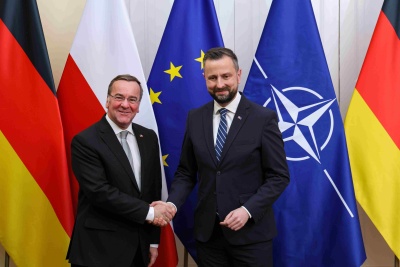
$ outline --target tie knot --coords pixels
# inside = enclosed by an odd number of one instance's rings
[[[224,117],[225,117],[228,111],[226,108],[221,108],[219,111],[220,115]]]
[[[122,139],[126,139],[128,134],[128,131],[122,131],[120,134]]]

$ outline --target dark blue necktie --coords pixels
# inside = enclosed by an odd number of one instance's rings
[[[222,154],[222,150],[226,139],[227,133],[227,124],[226,115],[228,111],[227,109],[223,108],[222,107],[219,111],[220,115],[220,122],[219,124],[217,136],[215,148],[216,152],[216,156],[219,163]]]

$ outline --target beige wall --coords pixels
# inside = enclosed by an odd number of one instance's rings
[[[85,4],[85,0],[67,0],[69,1],[55,0],[51,1],[45,0],[37,0],[39,10],[48,50],[56,87],[57,88],[59,83],[66,60],[73,41],[74,36],[78,26],[83,10]]]
[[[372,1],[354,0],[313,0],[312,2],[331,74],[343,117],[345,115],[356,80],[383,0]],[[226,46],[234,49],[239,57],[244,74],[243,80],[246,80],[250,65],[272,0],[214,0],[224,40]],[[86,1],[80,0],[37,0],[38,4],[53,72],[55,83],[57,87]],[[130,10],[132,24],[139,51],[146,77],[148,77],[173,1],[169,0],[125,0]],[[363,266],[385,267],[394,266],[394,257],[387,245],[360,207],[359,212],[365,247],[367,252],[367,260]],[[177,240],[180,260],[179,266],[183,266],[183,247]],[[4,267],[4,249],[0,246],[0,267]],[[191,259],[188,266],[196,266]],[[253,50],[248,49],[249,42]],[[247,40],[246,47],[242,40]]]

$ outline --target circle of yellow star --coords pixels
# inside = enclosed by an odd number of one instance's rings
[[[170,155],[168,154],[162,156],[163,164],[163,165],[168,167],[169,166],[166,161],[166,158]]]
[[[171,81],[176,77],[182,78],[181,74],[179,72],[182,67],[182,65],[180,66],[175,67],[173,63],[171,61],[170,64],[170,69],[164,71],[165,73],[170,74],[170,81]]]
[[[162,92],[160,91],[161,92],[157,92],[155,93],[152,89],[151,87],[150,89],[150,93],[149,97],[150,95],[151,104],[154,104],[155,102],[161,104],[163,103],[159,100],[159,97]]]
[[[200,57],[195,59],[195,61],[197,61],[201,63],[201,69],[205,68],[204,67],[204,62],[203,61],[205,53],[204,54],[203,50],[201,50],[201,56]]]

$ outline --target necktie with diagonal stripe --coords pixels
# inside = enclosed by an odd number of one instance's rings
[[[227,133],[227,124],[226,115],[228,111],[227,109],[223,108],[222,107],[219,111],[220,115],[220,121],[218,129],[217,137],[215,147],[216,155],[218,162],[220,161],[222,153],[222,150],[226,139]]]
[[[134,173],[134,167],[132,155],[129,145],[127,142],[127,139],[128,131],[123,131],[120,133],[121,139],[121,144],[128,158],[128,159]],[[139,188],[139,190],[141,186],[138,176],[137,178],[135,174],[135,177]]]
[[[129,161],[132,168],[133,170],[133,162],[132,155],[131,151],[127,142],[127,139],[128,131],[123,131],[120,133],[121,137],[121,144],[127,156]]]

